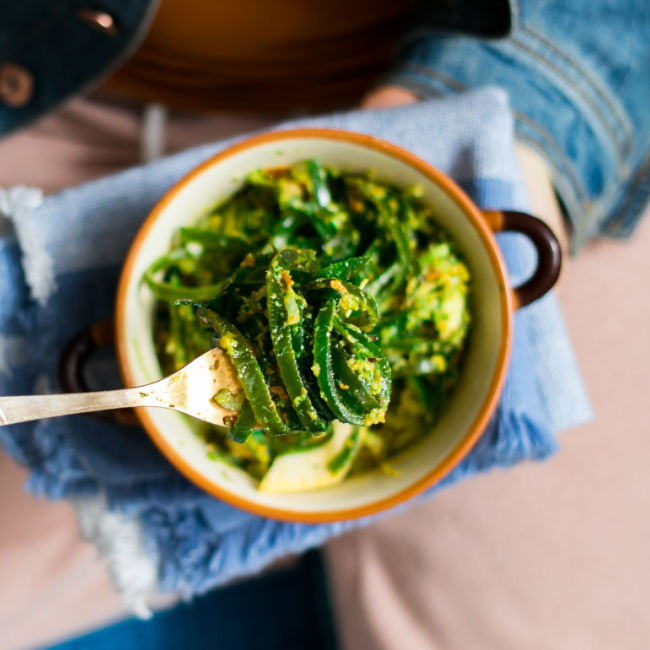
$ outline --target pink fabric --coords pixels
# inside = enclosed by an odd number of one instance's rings
[[[598,417],[592,425],[562,435],[562,453],[544,465],[521,466],[507,473],[494,473],[460,484],[403,514],[330,543],[327,552],[342,636],[348,650],[395,649],[515,649],[627,650],[650,647],[650,555],[647,550],[650,533],[650,474],[647,469],[650,441],[646,407],[650,386],[650,348],[647,337],[650,303],[645,279],[650,276],[650,219],[630,243],[602,243],[585,250],[565,271],[559,296]],[[39,646],[105,623],[123,614],[101,564],[90,547],[80,541],[71,507],[36,500],[21,491],[25,473],[0,452],[0,650]],[[60,113],[0,143],[0,185],[27,183],[53,191],[139,162],[140,112],[79,100]],[[264,125],[266,119],[174,115],[170,122],[168,151]]]
[[[328,548],[329,567],[345,649],[466,650],[470,648],[546,650],[637,650],[650,647],[650,554],[647,547],[650,541],[650,429],[647,406],[650,395],[650,294],[646,285],[650,272],[650,213],[633,240],[625,243],[599,242],[568,263],[558,292],[596,415],[594,423],[561,435],[561,453],[543,465],[520,466],[506,473],[495,472],[458,485],[400,515],[332,542]]]
[[[60,112],[44,119],[27,129],[0,141],[0,185],[26,184],[40,187],[50,193],[140,163],[140,144],[143,110],[137,103],[119,103],[110,96],[106,102],[101,94],[98,98],[72,101]],[[262,116],[238,116],[230,114],[198,114],[173,112],[168,122],[165,154],[189,147],[262,127],[270,123],[270,118]]]
[[[72,507],[64,503],[51,503],[28,496],[21,488],[27,474],[0,450],[0,649],[31,647],[67,635],[72,630],[94,627],[120,615],[122,611],[118,598],[111,588],[104,565],[97,559],[95,550],[80,539]]]

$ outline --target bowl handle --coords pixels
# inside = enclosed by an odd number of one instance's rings
[[[491,229],[495,232],[514,231],[525,235],[532,241],[537,253],[537,266],[531,277],[522,284],[512,290],[515,308],[524,307],[546,294],[555,284],[559,276],[562,263],[562,256],[559,243],[553,231],[540,219],[525,213],[514,211],[481,211]],[[86,392],[90,390],[84,378],[84,367],[94,350],[114,344],[113,318],[100,321],[83,329],[69,341],[62,353],[59,364],[59,380],[64,392]],[[91,414],[92,417],[128,424],[138,424],[132,408]]]
[[[494,233],[507,231],[518,232],[528,237],[537,251],[537,266],[531,277],[522,284],[512,290],[515,308],[523,307],[530,304],[545,295],[555,284],[560,274],[562,263],[562,252],[557,238],[549,226],[541,220],[531,215],[515,211],[481,211]]]
[[[63,390],[67,393],[87,392],[91,390],[88,386],[84,374],[84,368],[92,353],[97,349],[114,345],[115,338],[113,321],[111,317],[103,321],[99,321],[85,328],[79,332],[66,344],[59,361],[59,381]],[[88,416],[105,421],[116,421],[121,424],[130,425],[138,424],[135,412],[131,409],[120,409],[87,414]]]

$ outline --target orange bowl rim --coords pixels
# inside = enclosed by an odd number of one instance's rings
[[[461,210],[476,230],[487,251],[500,287],[502,328],[501,341],[496,368],[486,397],[474,421],[444,460],[424,476],[392,495],[363,505],[349,508],[306,512],[274,507],[257,503],[215,483],[196,469],[177,452],[158,428],[145,407],[136,409],[137,415],[146,432],[165,457],[184,475],[205,491],[229,504],[257,515],[290,522],[309,523],[327,523],[369,516],[391,508],[417,495],[432,486],[452,471],[468,453],[481,436],[498,402],[504,383],[509,359],[512,336],[514,303],[508,280],[506,267],[493,233],[475,205],[460,187],[445,174],[412,153],[396,145],[373,136],[339,129],[319,128],[302,128],[267,132],[244,139],[209,158],[192,170],[168,190],[151,211],[140,228],[129,250],[119,279],[115,315],[116,347],[120,369],[125,386],[134,386],[134,375],[127,349],[126,314],[126,299],[134,265],[151,228],[162,211],[167,208],[179,192],[207,169],[240,152],[270,142],[301,138],[317,138],[351,143],[389,155],[414,168],[442,188]]]

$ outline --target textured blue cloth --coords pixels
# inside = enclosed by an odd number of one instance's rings
[[[487,84],[498,84],[510,93],[517,137],[544,157],[554,186],[571,221],[574,248],[579,248],[591,237],[601,234],[618,237],[631,235],[650,198],[650,24],[650,3],[636,0],[595,0],[580,3],[563,0],[511,0],[511,29],[506,38],[490,39],[472,37],[466,30],[456,34],[435,31],[413,35],[388,81],[409,88],[421,97],[460,92]],[[449,9],[449,3],[429,3]]]
[[[0,239],[0,394],[57,391],[57,364],[62,346],[80,328],[111,315],[120,265],[140,223],[167,188],[198,163],[230,143],[207,145],[45,198],[38,206],[23,205],[18,188],[0,195],[0,211],[12,212],[14,231]],[[282,554],[300,551],[366,521],[315,525],[288,524],[253,516],[224,504],[193,487],[168,464],[141,431],[78,416],[0,428],[0,440],[13,457],[30,468],[29,489],[52,498],[68,498],[103,492],[111,508],[127,511],[141,521],[148,551],[156,560],[160,589],[199,593],[234,576],[254,572]],[[505,94],[494,88],[476,92],[389,110],[349,113],[299,121],[303,124],[338,127],[376,135],[405,147],[453,176],[483,208],[526,209],[526,198],[513,151],[512,121]],[[590,409],[553,294],[516,314],[513,354],[505,389],[496,414],[479,443],[443,484],[495,467],[548,456],[556,449],[555,432],[590,419]],[[515,282],[529,272],[535,261],[530,245],[519,235],[502,235],[499,240]],[[93,370],[100,376],[105,368],[100,364]]]

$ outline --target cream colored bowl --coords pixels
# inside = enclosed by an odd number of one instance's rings
[[[512,226],[501,212],[482,215],[470,200],[449,178],[413,155],[393,145],[365,135],[324,129],[306,129],[255,136],[221,153],[199,166],[169,191],[151,212],[133,243],[122,274],[117,301],[116,324],[118,355],[126,386],[137,386],[162,377],[152,338],[153,295],[140,281],[145,270],[154,260],[167,251],[176,229],[195,220],[202,212],[234,193],[250,170],[288,165],[310,157],[345,171],[373,171],[378,178],[403,187],[417,185],[423,189],[423,199],[435,207],[438,221],[454,237],[472,274],[473,326],[459,385],[450,398],[443,415],[431,433],[390,461],[397,474],[389,476],[377,469],[349,479],[336,486],[295,494],[268,494],[257,491],[255,483],[245,472],[207,457],[204,443],[196,436],[190,420],[173,411],[158,409],[139,409],[138,418],[161,452],[185,475],[210,494],[253,513],[291,521],[322,522],[363,516],[386,509],[420,492],[442,478],[467,454],[482,432],[496,405],[505,378],[512,336],[512,317],[518,294],[510,289],[506,271],[492,229]],[[540,295],[555,281],[539,267],[528,290]],[[525,222],[532,240],[541,230],[537,219],[519,216],[538,223]],[[541,263],[549,251],[536,242]],[[524,291],[523,300],[535,298]],[[547,232],[541,240],[550,241]]]

